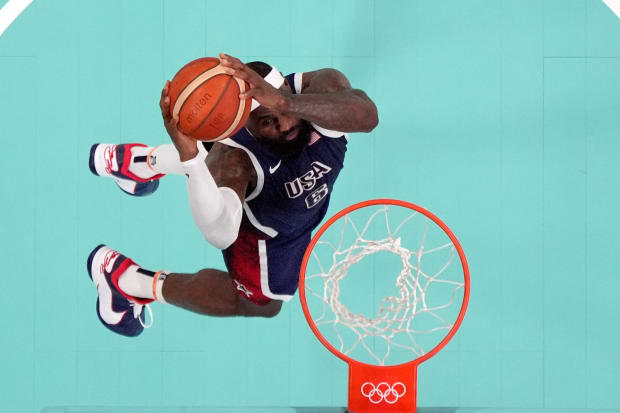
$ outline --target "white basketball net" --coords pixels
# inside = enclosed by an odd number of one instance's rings
[[[445,330],[446,335],[453,325],[453,320],[448,321],[437,312],[453,305],[461,294],[464,287],[464,280],[443,279],[442,276],[459,255],[451,242],[425,249],[429,225],[435,225],[432,220],[414,210],[392,230],[387,205],[383,206],[371,215],[361,232],[348,214],[344,218],[338,246],[328,241],[319,240],[312,254],[320,272],[306,275],[306,291],[322,301],[322,311],[319,317],[313,318],[317,327],[331,325],[339,341],[337,349],[347,356],[361,345],[379,365],[384,365],[393,347],[411,351],[417,359],[431,349],[425,349],[419,342],[418,337]],[[366,257],[381,251],[387,251],[399,256],[402,263],[402,268],[394,280],[397,294],[381,299],[379,309],[374,318],[368,318],[363,315],[350,311],[340,300],[341,291],[340,282],[347,277],[349,268]],[[401,246],[400,232],[404,225],[417,216],[425,219],[423,232],[416,250],[410,250]],[[451,293],[446,296],[446,302],[427,305],[427,294],[432,286],[440,283],[450,285]],[[422,264],[424,258],[443,250],[448,259],[435,273],[428,274],[423,271]],[[384,239],[374,240],[367,239],[366,235],[373,220],[383,215],[388,236]],[[331,267],[325,269],[315,251],[319,245],[327,246],[333,251]],[[431,329],[416,329],[415,319],[422,314],[431,315],[437,322]],[[367,341],[369,337],[379,337],[388,345],[382,349],[383,354],[376,354]],[[344,231],[349,225],[354,229],[356,238],[353,244],[347,247],[342,245]],[[356,338],[352,344],[347,344],[337,329],[342,326],[347,327],[355,334]],[[310,287],[311,279],[322,278],[322,292]],[[377,276],[393,276],[390,274],[377,274]]]

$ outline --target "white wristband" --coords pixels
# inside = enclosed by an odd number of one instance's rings
[[[283,85],[285,80],[281,73],[273,66],[271,66],[271,71],[264,78],[265,81],[275,88],[278,89]],[[254,99],[252,99],[251,110],[252,111],[259,107],[260,103]]]

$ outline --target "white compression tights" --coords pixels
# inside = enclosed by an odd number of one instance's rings
[[[205,160],[207,152],[202,144],[198,143],[199,153],[195,158],[181,163],[177,151],[173,144],[158,146],[151,154],[157,158],[152,168],[158,172],[183,175],[187,175],[187,188],[190,207],[194,221],[206,240],[219,249],[224,249],[231,245],[237,238],[243,212],[242,204],[237,194],[229,187],[218,187],[206,165]]]

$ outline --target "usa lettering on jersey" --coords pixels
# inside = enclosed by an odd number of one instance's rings
[[[284,183],[288,197],[293,199],[299,197],[305,192],[311,191],[316,185],[317,181],[330,172],[332,168],[318,161],[314,161],[311,165],[311,169],[300,177],[296,178],[292,181]],[[311,208],[327,195],[328,191],[327,185],[324,184],[306,198],[306,203],[308,208]]]

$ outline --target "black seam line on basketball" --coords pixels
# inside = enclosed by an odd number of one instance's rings
[[[205,73],[214,68],[218,66],[217,65],[204,71],[198,74],[188,82],[186,84],[180,91],[178,95],[177,96],[177,100],[179,96],[180,97],[190,84]],[[179,114],[180,114],[184,104],[187,99],[187,97],[181,106],[179,110]]]
[[[194,89],[185,99],[181,105],[178,112],[179,119],[180,119],[182,111],[185,105],[194,92],[208,81],[222,75],[227,75],[224,73],[218,73],[206,79],[194,88]],[[219,98],[214,107],[212,108],[216,107],[216,106],[219,101]],[[193,133],[194,131],[198,129],[194,129],[191,133],[190,131],[189,134]],[[224,90],[226,90],[227,86],[226,84]],[[198,128],[202,125],[202,123],[198,126]],[[205,73],[206,73],[206,71],[202,73],[201,74],[201,75]],[[208,116],[212,112],[209,112]],[[189,86],[189,84],[185,87]],[[179,97],[181,96],[179,93]]]
[[[179,119],[180,119],[182,111],[185,105],[194,92],[204,84],[204,83],[221,75],[224,75],[224,73],[219,73],[206,79],[195,87],[193,91],[187,96],[181,105],[178,112]],[[180,97],[183,92],[189,85],[192,82],[198,77],[202,75],[208,71],[213,69],[208,69],[207,71],[203,72],[189,83],[188,83],[181,93],[179,94],[177,99]]]
[[[228,74],[229,78],[225,86],[217,100],[209,112],[199,125],[192,131],[189,133],[190,135],[194,133],[203,126],[203,125],[208,119],[218,105],[225,94],[229,86],[233,79],[233,77],[229,75]],[[215,76],[210,79],[212,79],[218,76]]]

